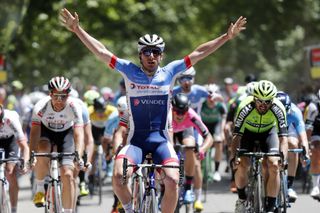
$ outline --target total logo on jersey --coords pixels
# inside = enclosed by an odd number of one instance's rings
[[[144,99],[139,99],[135,98],[134,100],[133,98],[133,105],[136,106],[141,105],[139,104],[146,105],[164,105],[166,104],[165,100],[160,100]]]
[[[140,95],[164,95],[168,94],[168,87],[166,86],[148,85],[142,84],[130,83],[130,84],[131,92],[133,96]]]

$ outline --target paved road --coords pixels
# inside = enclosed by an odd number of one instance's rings
[[[205,209],[202,213],[230,213],[234,212],[234,207],[237,196],[228,191],[229,182],[227,177],[225,173],[221,182],[219,183],[213,183],[210,187],[208,191],[207,197],[207,201],[204,205]],[[99,206],[96,198],[87,198],[82,200],[78,213],[109,213],[111,209],[112,201],[112,189],[110,183],[104,187],[104,197],[103,202],[101,206]],[[18,213],[43,213],[44,209],[40,208],[40,209],[33,206],[31,200],[31,194],[28,179],[29,178],[25,177],[20,179],[21,191],[19,198],[19,202]],[[320,202],[315,201],[307,195],[303,194],[300,194],[298,199],[287,212],[292,213],[299,213],[303,212],[308,213],[320,213]],[[299,182],[297,182],[297,191],[300,192]]]

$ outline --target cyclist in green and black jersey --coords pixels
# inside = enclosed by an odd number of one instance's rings
[[[239,106],[236,115],[234,123],[235,127],[233,134],[232,149],[232,155],[234,160],[236,148],[245,149],[252,152],[256,141],[259,141],[259,146],[262,152],[270,153],[276,153],[280,151],[284,155],[284,159],[287,159],[287,129],[286,112],[282,103],[276,98],[277,89],[271,81],[261,80],[255,86],[253,92],[253,96],[249,96],[242,101]],[[267,200],[266,212],[274,212],[276,200],[276,198],[279,192],[280,181],[279,172],[279,157],[268,157],[266,162],[264,162],[264,166],[266,185],[266,202]],[[235,179],[239,198],[236,204],[236,212],[245,212],[246,201],[246,195],[245,188],[248,181],[247,171],[250,165],[249,159],[246,157],[242,157],[236,166]]]

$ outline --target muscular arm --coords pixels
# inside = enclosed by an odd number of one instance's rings
[[[211,134],[209,133],[207,134],[205,138],[203,144],[200,148],[201,151],[205,152],[210,149],[211,146],[212,148],[213,142],[213,138]]]
[[[30,151],[34,151],[37,152],[38,146],[37,148],[38,144],[38,143],[40,139],[41,127],[40,125],[32,125],[30,135]]]
[[[235,157],[236,151],[236,149],[240,147],[240,142],[242,138],[242,136],[238,135],[234,135],[236,136],[233,136],[231,147],[231,158]]]
[[[94,142],[91,129],[91,123],[87,124],[85,124],[84,129],[84,140],[85,146],[84,150],[87,151],[88,157],[88,162],[93,162],[92,155],[93,157]]]
[[[113,55],[102,43],[88,34],[79,24],[79,18],[76,12],[73,16],[66,8],[65,8],[61,10],[60,17],[62,23],[66,28],[75,33],[85,46],[102,61],[108,64],[110,63],[112,55]]]
[[[84,130],[83,126],[74,128],[73,133],[74,136],[75,150],[76,151],[80,154],[78,155],[81,156],[83,155],[84,143]]]
[[[192,65],[194,65],[199,61],[216,51],[216,50],[229,40],[233,38],[238,35],[239,32],[245,29],[244,25],[247,23],[246,18],[240,17],[239,17],[235,24],[231,23],[229,27],[228,32],[222,35],[217,38],[203,44],[199,46],[190,54],[189,55]]]
[[[127,128],[123,126],[119,126],[119,128],[115,131],[113,139],[113,149],[115,153],[118,149],[119,149],[120,145],[125,143],[126,139],[126,136]]]
[[[284,155],[284,159],[287,160],[288,152],[288,141],[286,136],[281,136],[280,138],[279,136],[280,146],[280,150],[283,154]]]
[[[23,140],[18,141],[18,144],[20,148],[24,161],[27,162],[28,162],[30,157],[29,153],[30,155],[29,145],[28,147],[27,140],[25,139],[21,139]]]

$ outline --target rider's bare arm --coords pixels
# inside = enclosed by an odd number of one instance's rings
[[[236,24],[231,23],[228,29],[228,32],[222,35],[217,38],[203,44],[199,46],[190,54],[189,55],[191,62],[192,65],[195,65],[196,63],[209,55],[214,52],[225,43],[229,40],[233,38],[238,35],[241,31],[245,29],[245,24],[247,23],[246,18],[242,17],[237,18],[239,19],[234,23]]]
[[[75,127],[73,132],[75,145],[75,149],[79,154],[79,156],[82,156],[83,155],[84,143],[84,130],[83,126]]]
[[[102,61],[108,64],[109,64],[113,55],[102,43],[93,37],[88,34],[80,25],[79,22],[79,18],[77,14],[77,13],[72,14],[65,8],[61,10],[60,15],[60,19],[62,24],[69,30],[75,33],[86,47],[93,53]]]
[[[38,143],[40,139],[41,126],[39,125],[32,125],[30,135],[30,151],[34,151],[37,152],[38,148]]]

